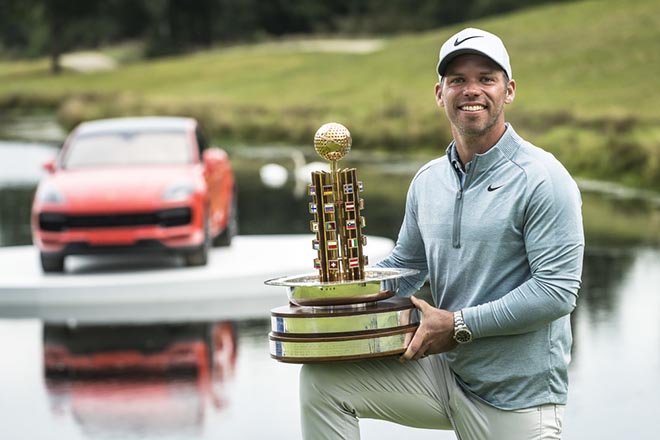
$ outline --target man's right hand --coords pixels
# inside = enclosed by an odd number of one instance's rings
[[[421,322],[406,350],[400,358],[400,361],[417,360],[428,355],[450,351],[458,345],[453,338],[454,326],[453,313],[448,311],[436,308],[425,301],[412,296],[410,298],[413,304],[422,314]]]

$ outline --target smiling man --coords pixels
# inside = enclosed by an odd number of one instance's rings
[[[437,68],[436,101],[449,120],[454,138],[443,156],[424,165],[413,179],[408,194],[404,219],[394,251],[378,266],[416,268],[419,275],[402,280],[399,295],[413,295],[428,279],[435,306],[411,296],[412,301],[422,314],[422,322],[401,358],[347,363],[305,365],[301,371],[301,408],[303,435],[309,439],[359,439],[359,418],[375,418],[421,428],[454,430],[460,440],[503,440],[560,439],[568,388],[567,371],[572,341],[569,315],[575,307],[580,284],[584,243],[580,195],[574,180],[552,155],[522,139],[505,120],[504,107],[514,101],[516,90],[507,50],[498,36],[470,27],[449,38],[441,48]]]

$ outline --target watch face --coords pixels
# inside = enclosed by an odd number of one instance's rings
[[[455,340],[459,343],[466,343],[471,341],[472,339],[472,335],[470,331],[466,329],[460,329],[458,330],[457,330],[454,336]]]

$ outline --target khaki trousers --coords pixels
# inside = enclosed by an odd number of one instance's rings
[[[301,419],[303,438],[308,440],[339,439],[360,439],[359,418],[379,419],[413,427],[454,431],[459,440],[556,440],[561,438],[564,406],[550,404],[521,410],[509,411],[500,410],[485,403],[467,393],[459,386],[442,355],[434,355],[415,361],[400,363],[397,358],[387,358],[368,361],[319,364],[307,364],[302,367],[300,375],[300,391]]]

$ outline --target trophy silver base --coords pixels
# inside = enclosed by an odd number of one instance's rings
[[[355,281],[321,282],[317,273],[268,280],[266,284],[287,287],[290,304],[271,310],[270,354],[272,358],[282,362],[296,363],[329,362],[366,359],[389,356],[403,353],[419,324],[418,312],[409,298],[396,297],[399,278],[417,273],[414,269],[365,268],[365,279]]]
[[[363,304],[325,307],[310,307],[291,305],[276,308],[271,311],[272,332],[269,334],[271,357],[280,361],[293,363],[324,362],[365,359],[388,356],[403,353],[409,340],[419,323],[417,310],[408,298],[395,297],[381,301]]]
[[[401,354],[405,351],[407,345],[418,325],[411,325],[384,332],[368,333],[320,338],[302,338],[277,336],[273,333],[269,334],[271,357],[281,362],[294,363],[302,363],[352,361],[384,357]]]

